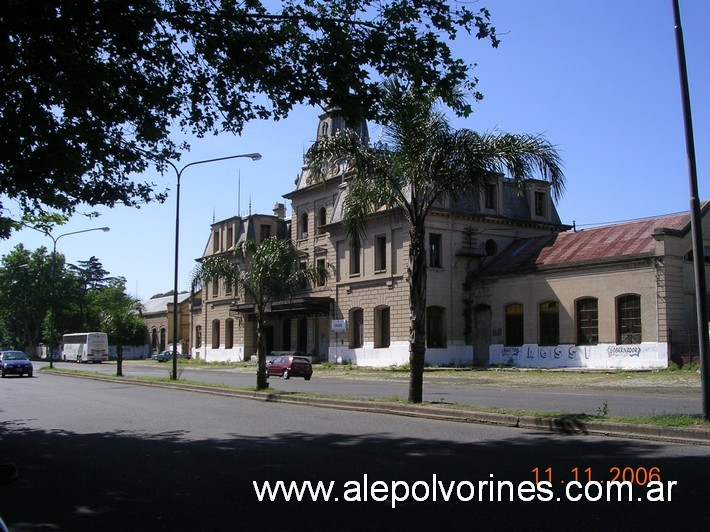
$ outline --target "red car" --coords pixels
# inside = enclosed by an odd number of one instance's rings
[[[313,372],[312,366],[308,359],[298,356],[278,356],[267,363],[266,371],[268,376],[281,376],[285,379],[288,379],[292,376],[298,376],[303,377],[306,381],[310,380]]]

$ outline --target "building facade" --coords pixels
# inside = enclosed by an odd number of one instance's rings
[[[307,292],[309,296],[329,301],[332,308],[330,315],[310,315],[304,322],[309,340],[306,354],[340,363],[345,362],[370,366],[402,365],[409,363],[409,287],[407,281],[409,230],[403,219],[394,212],[383,212],[370,220],[366,237],[357,247],[349,241],[342,228],[342,206],[354,176],[345,165],[334,165],[324,182],[314,179],[306,167],[302,170],[295,190],[284,196],[292,202],[291,234],[293,242],[304,262],[329,272]],[[470,273],[516,239],[555,234],[568,228],[561,223],[551,198],[549,183],[542,181],[529,181],[521,195],[514,189],[511,181],[502,177],[485,188],[478,197],[456,203],[443,201],[429,214],[427,222],[428,269],[426,362],[437,365],[461,365],[474,363],[475,358],[487,363],[488,336],[476,336],[471,331],[471,318],[462,302],[464,286],[469,282]],[[325,112],[319,118],[317,136],[333,134],[346,125],[334,112]],[[364,124],[358,134],[366,139],[368,130]]]
[[[578,231],[560,222],[547,181],[530,180],[521,192],[503,175],[475,196],[458,202],[442,201],[427,215],[426,232],[428,259],[426,362],[433,365],[497,364],[535,367],[666,368],[670,357],[692,349],[692,337],[697,343],[689,219],[688,213]],[[234,217],[214,224],[203,257],[229,255],[239,241],[248,238],[258,243],[270,235],[291,239],[302,265],[314,267],[324,273],[290,300],[272,303],[266,324],[269,353],[297,352],[314,360],[382,367],[408,364],[410,315],[407,276],[409,237],[408,225],[397,212],[381,212],[369,219],[367,235],[358,246],[349,241],[342,226],[344,200],[355,177],[346,164],[333,165],[324,181],[315,179],[304,165],[292,191],[283,196],[291,202],[291,216],[286,220],[284,206],[278,203],[273,215]],[[192,356],[206,360],[248,360],[257,351],[253,307],[235,290],[230,291],[218,280],[202,288],[202,299],[192,305]],[[331,135],[346,125],[333,109],[320,114],[316,136]],[[703,208],[704,235],[710,234],[707,203]],[[361,138],[368,138],[365,123],[358,131]]]
[[[149,347],[149,355],[172,349],[173,341],[173,311],[174,299],[172,295],[148,300],[141,301],[141,314],[144,319],[148,336],[146,343]],[[190,302],[188,293],[178,294],[178,352],[186,352],[190,343]]]
[[[256,329],[252,314],[242,309],[247,303],[238,287],[232,287],[220,279],[215,279],[202,286],[193,299],[191,310],[191,320],[192,340],[190,348],[192,357],[211,362],[249,360],[256,350]],[[273,215],[251,214],[245,217],[236,216],[213,223],[203,256],[197,261],[219,257],[235,260],[235,251],[239,243],[250,240],[259,244],[268,237],[289,238],[289,223],[285,217],[285,206],[277,202]],[[279,319],[269,320],[267,335],[267,342],[270,351],[283,347],[282,332],[276,337],[275,330],[279,325]]]
[[[475,309],[490,326],[491,333],[490,363],[530,367],[657,368],[666,368],[670,358],[679,361],[697,345],[697,327],[691,230],[689,212],[543,237],[516,241],[481,269],[474,288]],[[709,203],[702,208],[703,233],[710,232]],[[710,254],[707,245],[705,261]]]

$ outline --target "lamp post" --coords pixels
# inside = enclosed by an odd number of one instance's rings
[[[111,231],[109,227],[94,228],[60,234],[59,236],[55,237],[48,232],[32,227],[32,228],[44,233],[44,234],[52,239],[53,245],[51,271],[51,278],[50,283],[51,287],[50,304],[50,328],[49,353],[50,369],[53,368],[53,354],[52,350],[54,338],[54,326],[55,304],[55,286],[56,278],[55,274],[56,264],[56,253],[58,240],[66,236],[95,231],[101,231],[106,232]]]
[[[176,215],[175,224],[174,283],[173,306],[173,342],[172,367],[171,380],[177,380],[177,353],[178,331],[178,276],[179,254],[179,224],[180,202],[180,182],[183,171],[192,166],[221,161],[239,158],[248,158],[254,161],[258,161],[263,157],[258,153],[248,153],[203,160],[191,162],[178,169],[176,165],[170,161],[162,160],[174,169],[177,181],[176,196]]]

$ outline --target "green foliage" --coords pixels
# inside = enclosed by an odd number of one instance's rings
[[[305,282],[314,282],[320,273],[314,268],[302,269],[295,249],[289,240],[270,237],[257,246],[255,242],[249,240],[241,242],[237,245],[234,257],[230,260],[222,257],[207,257],[193,273],[191,282],[193,292],[201,283],[219,279],[229,287],[237,287],[244,292],[246,302],[254,305],[254,313],[257,319],[257,352],[259,369],[257,373],[257,389],[262,389],[268,386],[265,370],[266,362],[265,319],[268,307],[272,303],[289,298],[301,290]]]
[[[451,96],[462,97],[455,90],[444,96],[435,89],[392,79],[385,80],[381,88],[384,107],[384,118],[382,140],[371,146],[352,129],[342,130],[331,136],[324,136],[307,151],[306,160],[312,174],[322,180],[326,179],[325,171],[332,161],[348,161],[356,175],[344,200],[343,224],[351,241],[360,242],[366,234],[369,217],[384,207],[401,215],[409,226],[410,243],[407,278],[410,286],[410,402],[421,402],[425,353],[426,268],[425,224],[429,213],[437,201],[447,198],[452,201],[475,193],[498,174],[509,174],[520,189],[531,178],[547,179],[554,194],[560,194],[564,188],[564,178],[559,157],[554,147],[541,136],[494,133],[480,134],[467,129],[453,130],[437,105]]]
[[[138,205],[145,201],[166,199],[151,182],[138,182],[129,177],[156,163],[162,170],[186,148],[183,133],[202,135],[220,132],[240,133],[248,120],[285,117],[297,103],[319,105],[327,101],[338,102],[353,121],[376,116],[383,106],[377,77],[394,75],[420,86],[432,86],[460,114],[469,114],[472,108],[457,98],[452,88],[461,84],[478,98],[470,65],[452,55],[448,41],[464,34],[498,43],[486,9],[472,11],[463,4],[437,0],[422,0],[414,4],[397,0],[306,1],[286,0],[281,2],[188,0],[148,0],[125,2],[110,0],[45,1],[41,2],[0,2],[0,27],[2,31],[2,56],[13,60],[0,62],[0,124],[4,143],[0,158],[0,194],[15,199],[27,214],[50,212],[72,214],[78,205]],[[11,224],[0,216],[0,236],[7,236]]]
[[[54,295],[54,348],[58,345],[62,335],[71,332],[95,330],[108,332],[111,343],[121,345],[142,345],[145,341],[145,327],[139,312],[139,302],[125,293],[125,278],[109,278],[96,256],[79,264],[89,265],[90,275],[80,277],[76,272],[83,272],[82,268],[66,266],[63,254],[56,253],[54,269],[52,263],[52,255],[43,246],[31,253],[20,244],[0,260],[0,297],[4,303],[0,308],[0,345],[14,347],[31,348],[41,343],[49,344],[52,300]]]

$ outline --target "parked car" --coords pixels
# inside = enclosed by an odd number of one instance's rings
[[[26,375],[29,377],[33,377],[33,365],[22,351],[4,351],[0,353],[0,374],[3,379],[7,375]]]
[[[288,356],[279,356],[268,362],[266,368],[267,376],[281,376],[285,379],[288,379],[292,376],[298,376],[302,377],[306,380],[310,380],[313,372],[312,366],[309,360],[304,357],[290,355]]]
[[[160,362],[165,362],[173,359],[173,350],[167,350],[160,353],[152,355],[151,358]],[[192,357],[187,353],[178,353],[177,355],[178,359],[189,359]]]

